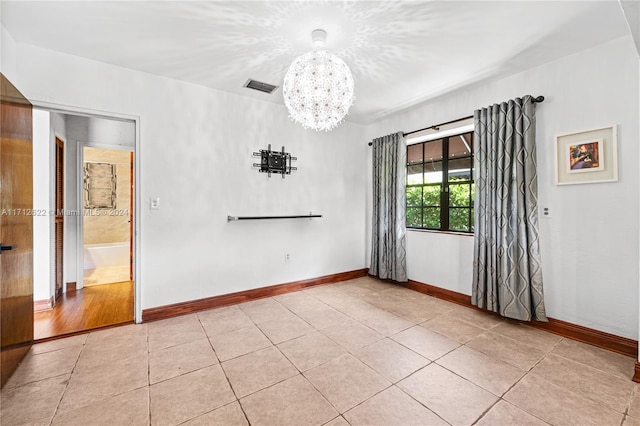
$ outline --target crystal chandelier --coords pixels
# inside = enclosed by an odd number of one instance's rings
[[[324,50],[314,50],[296,58],[292,63],[284,78],[283,91],[284,101],[291,119],[306,128],[329,131],[342,122],[354,100],[354,84],[352,75],[349,68],[342,59]],[[318,29],[312,32],[312,40],[317,47],[322,47],[326,39],[326,31]]]

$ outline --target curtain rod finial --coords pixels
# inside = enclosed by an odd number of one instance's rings
[[[543,96],[538,96],[534,98],[534,102],[537,103],[542,103],[545,99],[545,97]]]

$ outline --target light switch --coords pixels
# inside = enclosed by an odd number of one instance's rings
[[[155,210],[159,210],[160,208],[160,198],[158,197],[154,198],[151,198],[150,201],[150,209]]]

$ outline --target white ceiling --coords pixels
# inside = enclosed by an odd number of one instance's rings
[[[2,0],[2,22],[16,41],[30,44],[278,103],[282,103],[281,88],[269,95],[241,87],[250,78],[281,86],[287,67],[296,56],[312,49],[310,34],[313,29],[322,28],[329,32],[326,48],[342,57],[352,70],[356,84],[356,100],[348,119],[356,122],[367,123],[404,108],[459,88],[535,66],[628,34],[629,30],[618,1],[307,1],[51,1],[39,2]]]

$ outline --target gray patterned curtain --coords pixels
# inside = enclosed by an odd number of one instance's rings
[[[535,105],[531,96],[527,96],[474,111],[475,174],[476,178],[474,260],[472,302],[476,306],[497,312],[502,316],[527,321],[534,320],[547,321],[544,305],[538,230],[538,215],[535,128]]]
[[[368,273],[383,279],[390,279],[400,282],[407,282],[406,263],[406,244],[405,240],[406,228],[406,195],[405,191],[406,179],[406,146],[403,134],[401,132],[374,139],[372,143],[373,155],[373,212],[371,265]]]

